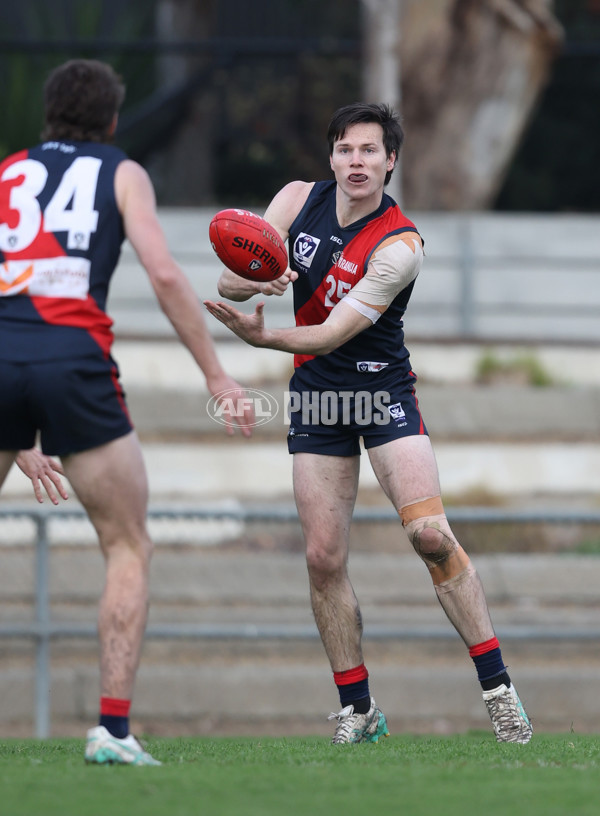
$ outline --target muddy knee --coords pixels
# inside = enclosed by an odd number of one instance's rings
[[[417,553],[430,569],[444,565],[448,560],[458,549],[458,544],[454,538],[444,530],[439,520],[435,516],[410,523],[405,527],[408,537]]]
[[[455,556],[459,556],[464,553],[453,534],[447,521],[441,500],[439,496],[422,500],[401,508],[400,514],[404,528],[411,543],[418,554],[432,572],[446,573],[449,561]]]

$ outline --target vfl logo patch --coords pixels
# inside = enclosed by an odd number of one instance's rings
[[[392,405],[388,406],[388,410],[391,417],[394,421],[399,422],[406,419],[406,416],[403,408],[400,402]]]
[[[355,363],[359,372],[378,372],[380,371],[389,365],[389,363],[369,361],[363,361]]]
[[[309,269],[316,253],[316,251],[320,243],[320,239],[311,236],[305,233],[300,233],[294,242],[293,255],[295,262],[301,267],[305,269]]]
[[[256,259],[253,259],[248,266],[249,271],[256,271],[262,268],[262,264],[260,260]]]

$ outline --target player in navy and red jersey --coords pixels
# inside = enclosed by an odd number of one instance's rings
[[[125,87],[109,65],[91,60],[72,60],[53,70],[44,87],[45,125],[42,144],[10,156],[0,164],[0,486],[15,460],[31,479],[39,501],[44,486],[54,503],[67,496],[59,474],[64,472],[97,531],[106,566],[106,579],[99,612],[100,666],[100,724],[88,732],[85,760],[97,763],[158,764],[129,732],[129,711],[147,618],[149,566],[152,548],[146,525],[148,483],[140,447],[127,408],[116,364],[111,356],[112,322],[106,312],[107,292],[125,237],[129,239],[149,277],[161,307],[204,374],[209,391],[215,396],[229,388],[242,397],[244,390],[222,370],[204,320],[202,307],[191,285],[171,255],[156,214],[154,190],[146,171],[111,144]],[[249,412],[238,420],[244,434],[248,436],[252,418]],[[43,453],[34,447],[38,433]]]
[[[402,319],[423,260],[423,242],[417,230],[385,192],[404,137],[397,117],[388,106],[358,103],[337,110],[327,131],[333,182],[291,182],[276,195],[263,216],[289,244],[290,268],[276,282],[251,283],[224,269],[218,292],[231,300],[245,300],[255,294],[280,295],[293,284],[296,327],[266,330],[263,320],[264,302],[259,302],[253,315],[244,315],[228,303],[205,301],[210,312],[249,344],[294,353],[296,366],[290,384],[290,427],[287,446],[294,455],[293,472],[295,498],[305,538],[312,605],[316,622],[338,687],[342,710],[331,717],[337,721],[333,743],[376,741],[388,732],[385,717],[371,696],[362,650],[362,615],[347,572],[350,524],[357,493],[361,436],[379,483],[399,514],[410,542],[428,567],[442,608],[464,641],[475,664],[497,741],[527,743],[533,730],[504,665],[479,576],[449,526],[442,506],[436,461],[414,393],[415,379],[404,342]]]

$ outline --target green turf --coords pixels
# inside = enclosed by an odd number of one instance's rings
[[[393,736],[377,744],[332,746],[326,738],[199,738],[146,740],[146,748],[164,763],[162,767],[109,767],[84,765],[82,740],[7,740],[0,742],[0,812],[5,816],[185,816],[192,813],[201,816],[320,816],[372,814],[378,811],[406,816],[469,816],[474,813],[489,816],[596,816],[599,811],[600,737],[573,735],[535,735],[530,745],[498,745],[486,731],[448,738]]]

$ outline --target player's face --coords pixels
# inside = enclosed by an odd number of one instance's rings
[[[344,193],[353,199],[362,199],[382,194],[386,173],[394,167],[395,153],[387,158],[383,140],[383,128],[377,123],[359,123],[349,127],[343,137],[334,144],[330,162],[338,185]]]

